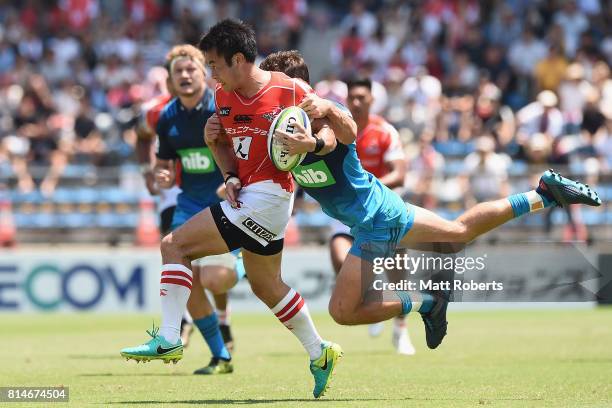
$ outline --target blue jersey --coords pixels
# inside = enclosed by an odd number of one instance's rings
[[[295,180],[305,191],[319,203],[326,214],[351,228],[351,233],[355,239],[350,251],[351,254],[370,261],[377,256],[390,256],[402,238],[411,228],[414,220],[414,212],[412,206],[403,202],[400,197],[384,185],[373,175],[363,168],[357,155],[355,142],[345,145],[338,142],[336,148],[328,154],[321,156],[309,152],[303,162],[292,171]]]
[[[378,212],[383,209],[386,203],[393,200],[395,194],[370,173],[364,170],[357,156],[355,142],[348,145],[338,143],[337,147],[329,154],[322,156],[308,154],[302,163],[292,171],[295,180],[303,189],[319,203],[326,214],[350,227],[358,225],[365,228],[375,227],[375,219]]]
[[[212,153],[204,141],[204,128],[208,119],[215,111],[214,95],[210,89],[206,89],[202,99],[198,105],[189,111],[181,103],[179,98],[174,99],[165,106],[160,116],[156,129],[159,140],[157,158],[164,160],[177,160],[180,165],[180,170],[177,170],[177,178],[182,191],[177,200],[177,207],[188,209],[191,213],[199,207],[198,211],[219,202],[216,191],[223,181],[222,176],[214,160]]]

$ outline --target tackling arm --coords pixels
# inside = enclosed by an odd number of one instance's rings
[[[329,121],[329,125],[333,130],[338,140],[344,144],[349,144],[355,141],[357,134],[357,125],[351,117],[333,102],[319,97],[313,93],[308,93],[299,105],[305,111],[312,120],[325,118]]]

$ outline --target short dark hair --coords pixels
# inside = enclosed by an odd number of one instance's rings
[[[368,88],[368,90],[372,91],[372,83],[370,79],[371,78],[362,77],[358,77],[356,78],[352,78],[346,81],[347,89],[349,90],[354,87],[364,87]]]
[[[230,19],[224,19],[212,27],[200,40],[198,46],[202,52],[206,52],[213,50],[220,55],[222,55],[228,65],[232,66],[232,57],[237,53],[243,54],[247,62],[254,63],[257,55],[257,48],[254,30],[248,25],[240,20]]]
[[[288,51],[281,51],[268,55],[260,64],[261,69],[269,71],[277,71],[282,72],[292,78],[297,78],[301,79],[307,83],[310,83],[309,71],[302,55],[296,50],[292,50]]]

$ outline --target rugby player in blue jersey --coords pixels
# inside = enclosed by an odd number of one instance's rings
[[[563,177],[551,170],[542,175],[537,189],[491,202],[479,203],[451,222],[428,210],[406,203],[371,174],[364,170],[356,154],[355,138],[347,134],[337,135],[335,139],[328,138],[322,142],[314,141],[298,123],[294,134],[277,131],[275,135],[289,148],[289,154],[309,153],[301,164],[292,171],[296,182],[321,205],[323,211],[351,228],[351,234],[355,240],[337,278],[329,305],[329,312],[338,324],[349,325],[375,323],[414,311],[420,312],[424,322],[428,347],[433,349],[439,346],[447,332],[446,314],[448,303],[447,293],[424,291],[395,291],[395,298],[378,302],[365,302],[362,284],[364,265],[370,264],[374,258],[391,256],[397,247],[418,247],[424,243],[448,243],[467,244],[479,236],[517,217],[552,206],[563,206],[579,203],[597,207],[602,203],[597,194],[586,185]],[[289,75],[297,75],[309,72],[303,60],[278,53],[269,55],[261,64],[264,68],[281,70]],[[300,105],[312,120],[327,116],[334,103],[314,96]],[[324,155],[312,153],[324,149],[332,151]],[[307,82],[308,76],[300,76]]]
[[[178,181],[182,191],[178,196],[171,229],[175,230],[203,209],[221,201],[216,192],[219,186],[223,184],[223,179],[204,140],[204,127],[208,119],[215,111],[214,94],[205,84],[204,58],[200,50],[190,45],[180,45],[174,47],[165,58],[171,86],[178,97],[166,104],[161,112],[156,129],[158,140],[157,158],[154,170],[156,184],[162,188],[170,188]],[[230,354],[224,342],[217,317],[204,291],[205,287],[215,294],[225,294],[244,274],[244,269],[238,255],[227,254],[195,259],[192,264],[194,274],[192,278],[178,271],[162,271],[160,297],[169,296],[163,284],[182,285],[192,290],[187,305],[195,324],[202,334],[212,353],[212,359],[208,365],[195,371],[195,374],[212,374],[229,373],[233,371]],[[136,348],[122,350],[123,356],[139,360],[141,356]],[[179,350],[168,350],[164,355],[168,357],[165,361],[176,359],[182,354],[182,346]],[[175,333],[177,338],[169,341],[176,343],[180,328],[176,327]],[[158,335],[153,331],[152,336]]]

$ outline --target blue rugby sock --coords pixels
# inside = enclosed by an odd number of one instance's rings
[[[528,191],[530,192],[516,194],[509,196],[508,199],[512,207],[514,213],[514,217],[516,218],[528,213],[536,211],[556,205],[556,203],[551,198],[544,194],[541,194],[535,190]]]
[[[400,300],[402,304],[402,309],[401,316],[407,315],[412,309],[412,302],[410,296],[410,294],[406,291],[396,291],[396,293]]]
[[[216,314],[212,313],[211,315],[200,319],[194,320],[194,324],[197,326],[209,347],[212,353],[213,357],[220,358],[227,360],[231,359],[229,352],[225,346],[219,327],[218,319]]]
[[[431,311],[436,301],[434,297],[429,293],[421,291],[417,296],[420,300],[415,300],[416,305],[415,307],[412,300],[409,292],[405,291],[395,291],[400,300],[402,304],[402,311],[401,316],[406,315],[412,311],[414,306],[415,308],[414,311],[418,311],[420,313],[427,313]]]
[[[430,312],[435,304],[436,300],[435,299],[431,294],[422,292],[421,294],[422,298],[422,303],[420,308],[419,309],[419,313],[426,313]]]

